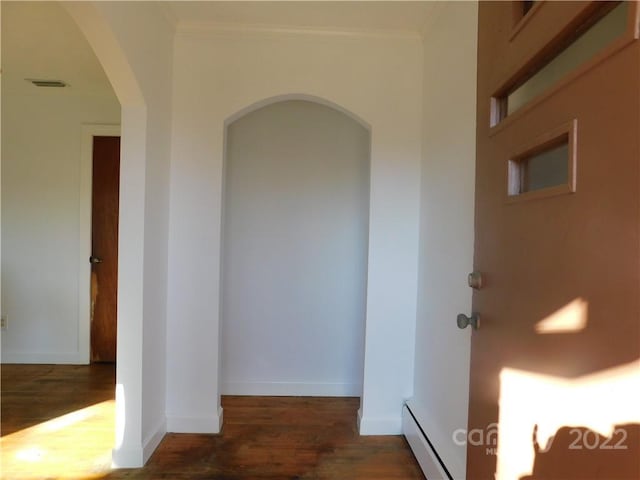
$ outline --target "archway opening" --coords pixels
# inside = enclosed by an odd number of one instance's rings
[[[362,393],[369,220],[370,130],[351,116],[331,106],[302,98],[283,97],[260,103],[233,117],[226,125],[222,243],[221,330],[221,395],[290,396],[347,396],[360,397]]]
[[[114,444],[116,372],[115,357],[117,281],[113,272],[117,267],[118,175],[121,104],[100,62],[79,25],[59,2],[13,2],[2,5],[2,138],[3,202],[2,234],[2,312],[6,321],[2,334],[3,389],[3,460],[4,472],[13,477],[26,470],[49,475],[66,474],[82,475],[89,463],[108,471],[111,450]],[[92,301],[99,301],[104,329],[94,330]],[[61,448],[60,437],[65,435],[83,448]],[[109,231],[95,229],[97,219],[108,221]],[[46,402],[24,402],[25,391],[28,396],[46,398]],[[106,246],[101,253],[91,249],[99,239]],[[101,265],[88,263],[91,255],[100,255]],[[106,353],[101,356],[91,339],[102,344]],[[109,268],[110,288],[106,288],[105,266]],[[105,168],[109,168],[109,183],[105,182]]]

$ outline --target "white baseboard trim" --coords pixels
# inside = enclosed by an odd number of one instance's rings
[[[1,362],[4,364],[59,364],[82,365],[89,364],[89,357],[78,352],[66,353],[28,353],[10,352],[2,351]]]
[[[440,457],[431,444],[408,407],[406,405],[403,407],[402,426],[403,433],[407,440],[426,478],[430,480],[452,480],[451,476],[441,461]]]
[[[360,435],[398,435],[402,434],[402,416],[395,417],[377,418],[367,417],[362,415],[362,411],[358,409],[358,417],[357,422]]]
[[[167,432],[178,433],[220,433],[222,427],[223,417],[223,410],[220,406],[218,410],[218,414],[213,416],[177,416],[171,415],[167,416],[167,421],[166,428]]]
[[[112,449],[112,468],[140,468],[144,466],[151,456],[162,440],[166,432],[166,419],[161,418],[142,443],[142,447]]]
[[[146,438],[143,442],[143,462],[145,465],[160,443],[164,437],[167,431],[166,426],[167,423],[165,418],[161,418],[154,429],[148,434]]]
[[[126,449],[120,448],[112,450],[112,468],[140,468],[144,466],[144,456],[142,446],[137,448],[132,448]]]
[[[360,397],[362,390],[362,384],[340,383],[317,383],[295,382],[224,382],[221,389],[222,395],[272,396],[307,396],[330,397]]]

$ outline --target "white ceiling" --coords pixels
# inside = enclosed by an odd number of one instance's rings
[[[292,28],[311,28],[322,29],[421,32],[426,21],[438,3],[430,1],[263,1],[170,1],[163,4],[178,25],[199,24],[208,24],[226,26],[266,26]]]
[[[101,66],[84,36],[64,8],[57,2],[2,1],[2,88],[4,93],[15,91],[26,93],[58,92],[58,94],[112,94],[111,86]],[[166,1],[160,3],[168,18],[178,26],[252,26],[265,27],[396,32],[420,32],[428,18],[433,15],[437,2],[409,1],[235,1]],[[55,79],[67,82],[71,87],[63,89],[40,89],[28,83],[26,79]]]
[[[24,93],[39,93],[55,91],[59,94],[81,93],[102,94],[112,94],[112,89],[104,72],[87,41],[70,16],[58,2],[12,2],[2,1],[2,94],[17,91]],[[26,81],[26,79],[52,79],[65,81],[71,87],[63,89],[39,88]]]

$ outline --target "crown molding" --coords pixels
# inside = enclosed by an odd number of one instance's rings
[[[426,39],[436,23],[438,22],[444,10],[445,2],[437,1],[431,2],[431,8],[429,12],[424,21],[420,30],[420,34],[423,39]]]
[[[171,7],[169,2],[158,2],[158,5],[163,16],[166,22],[174,34],[176,32],[179,24],[179,20],[174,11]]]
[[[175,33],[183,35],[198,34],[204,35],[209,34],[217,35],[222,34],[272,35],[300,35],[367,38],[389,38],[419,40],[422,32],[407,30],[330,28],[276,25],[266,24],[240,24],[205,22],[178,22]]]

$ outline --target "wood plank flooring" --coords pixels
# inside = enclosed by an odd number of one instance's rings
[[[144,468],[111,470],[109,464],[114,435],[114,369],[112,365],[68,366],[3,365],[1,391],[1,479],[135,479],[256,480],[361,480],[425,479],[402,436],[358,436],[355,421],[359,400],[354,398],[268,397],[223,397],[225,423],[221,435],[168,434]]]

